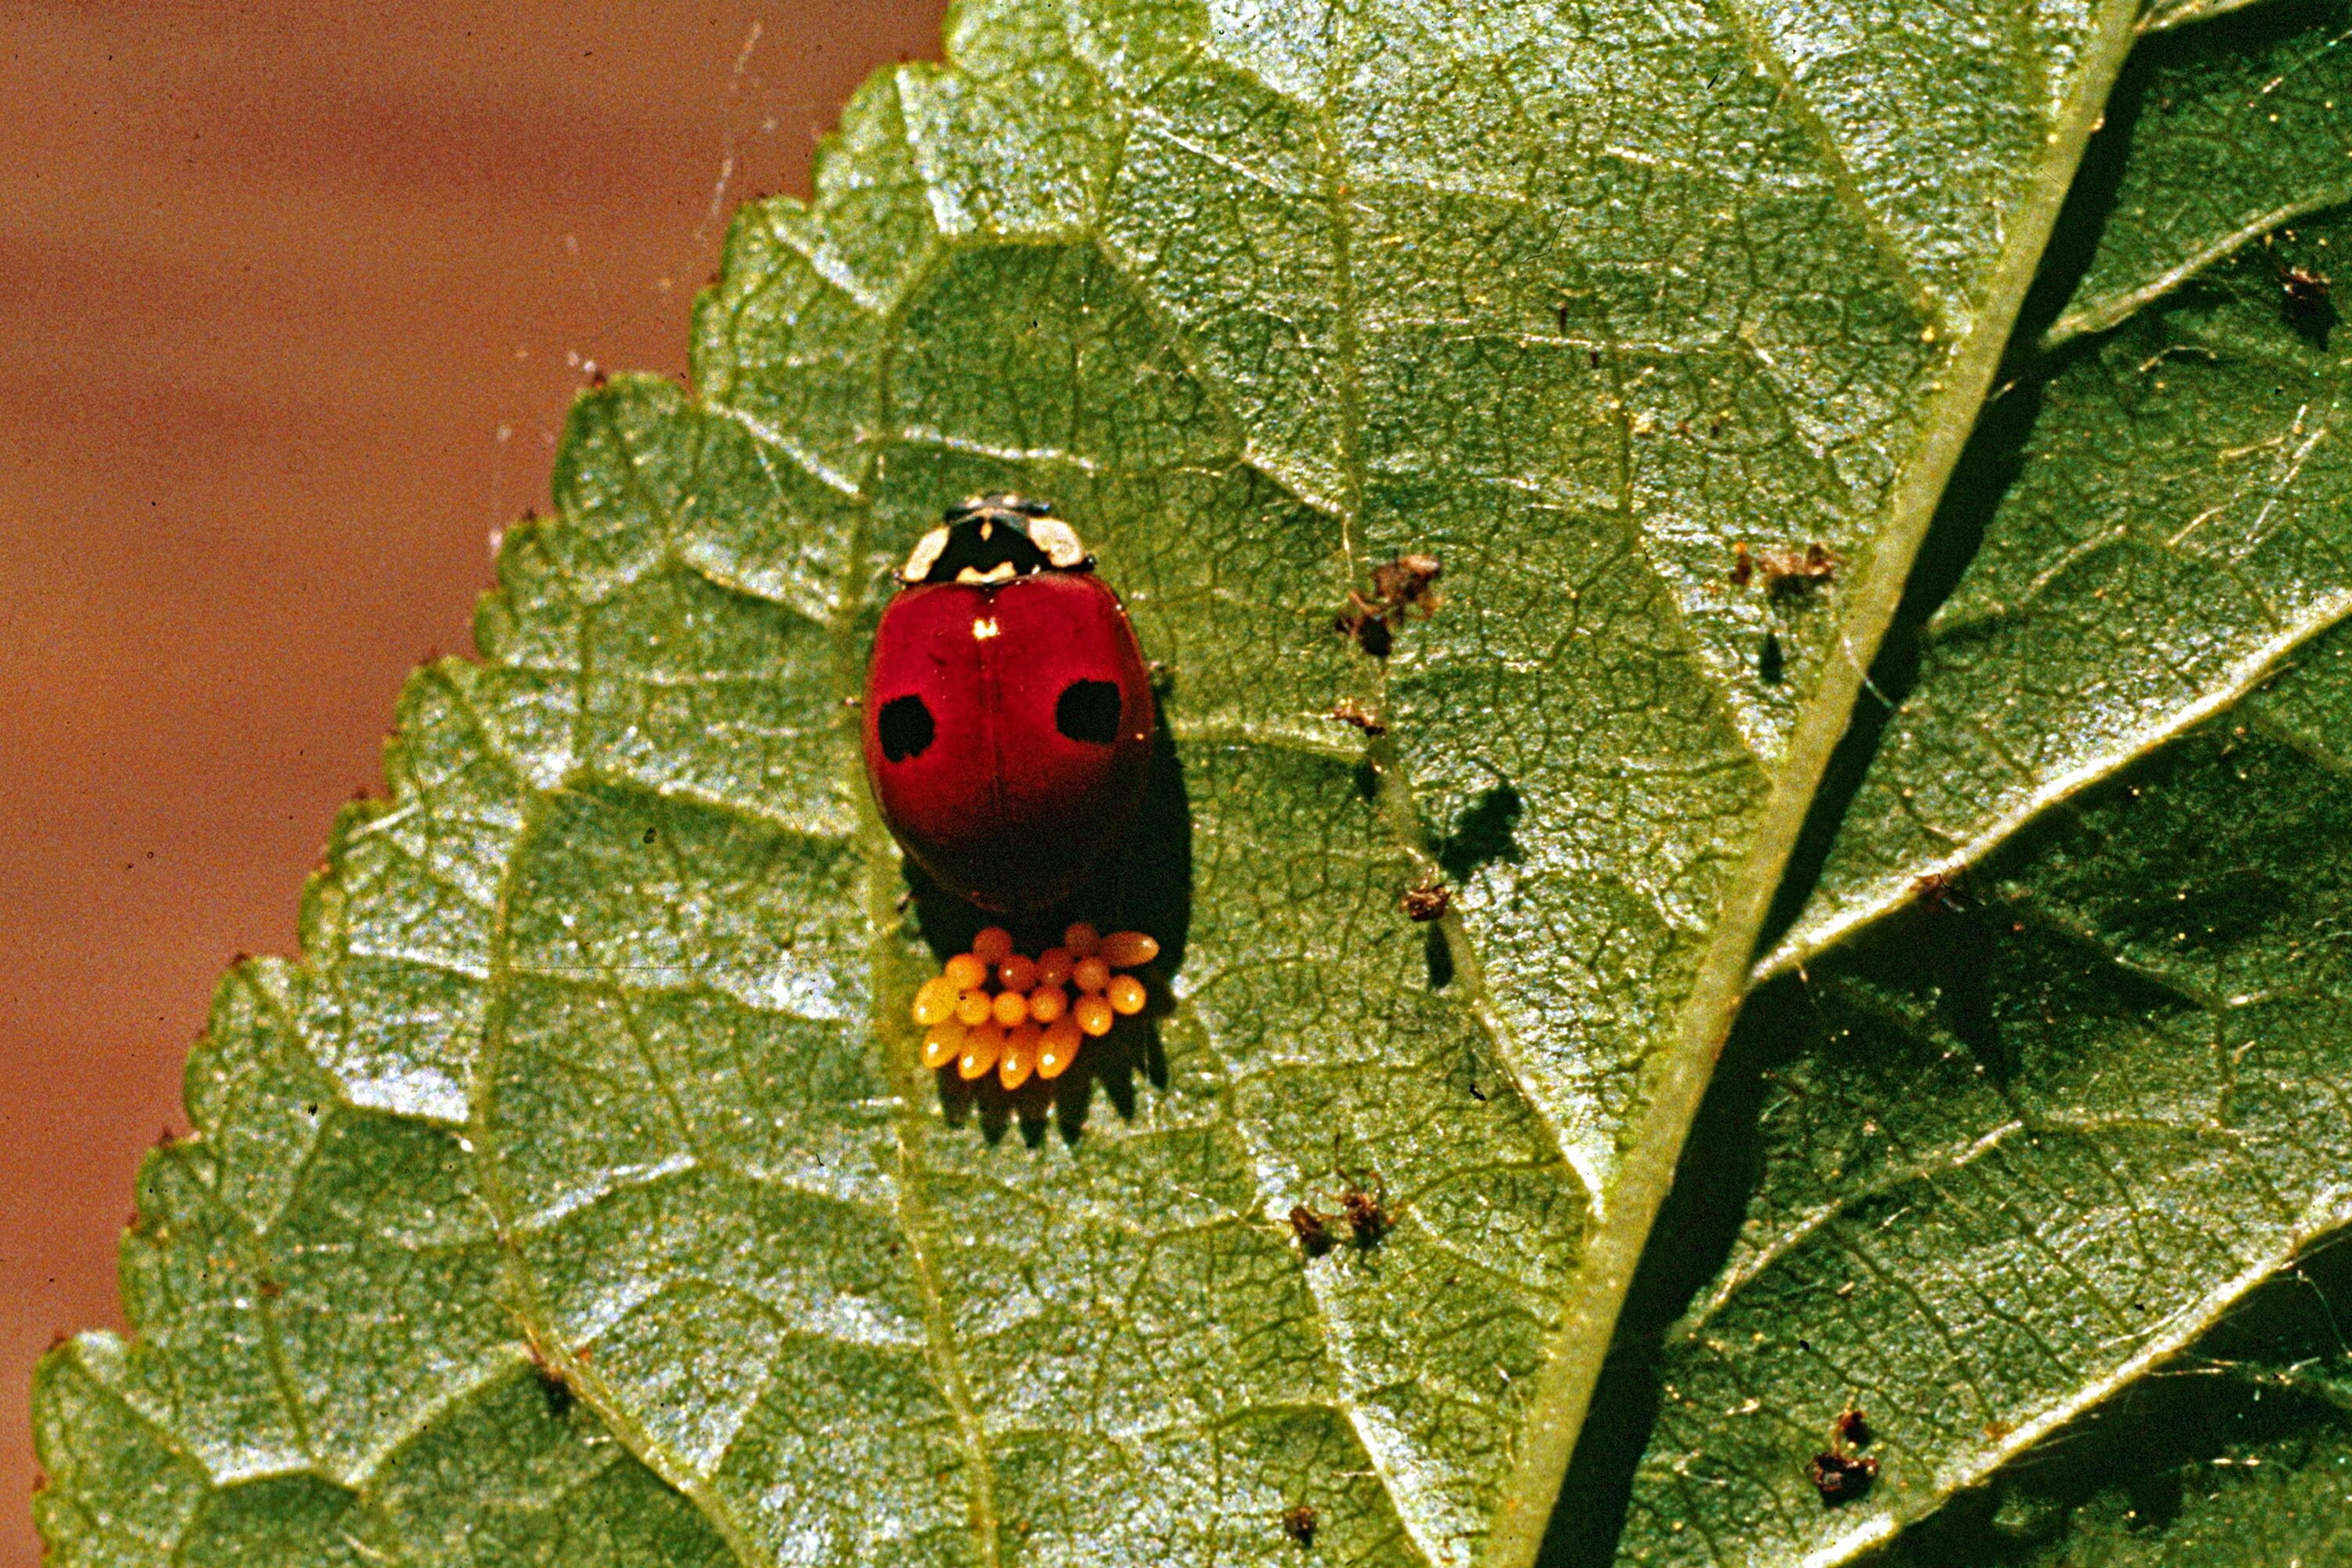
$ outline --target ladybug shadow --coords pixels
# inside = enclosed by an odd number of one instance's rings
[[[936,1073],[941,1104],[951,1126],[975,1121],[992,1145],[1017,1127],[1024,1144],[1039,1146],[1051,1125],[1067,1144],[1081,1137],[1098,1091],[1123,1120],[1134,1118],[1138,1079],[1164,1089],[1169,1078],[1159,1026],[1175,1005],[1170,981],[1184,959],[1192,901],[1192,816],[1162,695],[1146,790],[1124,842],[1079,891],[1049,910],[1013,918],[989,914],[930,881],[910,859],[907,863],[916,929],[940,962],[969,948],[978,930],[1001,923],[1013,932],[1017,951],[1033,955],[1058,943],[1067,924],[1085,920],[1103,931],[1140,930],[1159,941],[1159,955],[1136,975],[1146,985],[1147,1004],[1139,1014],[1119,1018],[1108,1035],[1087,1040],[1068,1070],[1053,1081],[1033,1079],[1015,1090],[1005,1090],[992,1075],[967,1082],[950,1066]]]

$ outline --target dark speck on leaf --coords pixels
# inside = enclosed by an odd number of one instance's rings
[[[561,1371],[544,1354],[536,1343],[527,1345],[533,1373],[550,1415],[559,1420],[569,1414],[576,1397]]]
[[[1349,1226],[1354,1245],[1360,1250],[1368,1251],[1378,1245],[1394,1226],[1394,1215],[1386,1205],[1384,1183],[1375,1174],[1370,1189],[1342,1168],[1339,1173],[1345,1184],[1340,1195],[1342,1215]]]
[[[1347,605],[1335,619],[1335,630],[1354,639],[1367,655],[1385,658],[1393,648],[1395,633],[1402,626],[1408,608],[1416,610],[1423,619],[1435,613],[1440,602],[1433,587],[1444,571],[1436,556],[1409,552],[1374,568],[1371,593],[1369,596],[1360,590],[1349,590]]]
[[[1302,1548],[1311,1547],[1318,1522],[1317,1510],[1306,1505],[1300,1505],[1288,1510],[1283,1515],[1282,1523],[1286,1535]]]
[[[1849,1446],[1866,1446],[1872,1438],[1866,1417],[1859,1406],[1848,1405],[1834,1417],[1831,1426],[1829,1448],[1814,1455],[1808,1467],[1808,1474],[1825,1506],[1838,1506],[1864,1495],[1880,1471],[1875,1458],[1849,1453]]]
[[[1736,542],[1727,578],[1735,587],[1748,587],[1760,574],[1768,597],[1780,602],[1801,599],[1833,581],[1840,558],[1817,541],[1801,549],[1753,551],[1746,542]]]
[[[1875,1459],[1825,1450],[1814,1456],[1807,1470],[1824,1504],[1836,1507],[1864,1495],[1880,1469]]]

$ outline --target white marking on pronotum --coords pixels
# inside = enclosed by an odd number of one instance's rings
[[[1079,565],[1086,558],[1085,549],[1075,531],[1066,523],[1057,519],[1038,518],[1029,521],[1027,531],[1029,539],[1043,552],[1054,567],[1066,569]]]
[[[910,553],[899,574],[902,582],[912,584],[923,581],[950,541],[950,530],[944,525],[931,530],[920,539]]]

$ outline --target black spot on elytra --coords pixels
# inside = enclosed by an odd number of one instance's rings
[[[895,763],[920,754],[934,742],[937,724],[921,697],[910,694],[896,698],[884,704],[877,716],[877,733],[887,760]]]
[[[1108,746],[1117,739],[1121,709],[1120,690],[1113,682],[1085,679],[1073,683],[1063,691],[1055,705],[1055,728],[1069,739]]]

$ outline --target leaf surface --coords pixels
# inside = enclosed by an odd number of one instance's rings
[[[2169,1369],[2096,1415],[2053,1435],[2033,1466],[2022,1467],[1940,1529],[1914,1537],[1898,1561],[1924,1564],[1969,1553],[2032,1564],[2084,1568],[2229,1568],[2248,1563],[2319,1568],[2352,1556],[2352,1363],[2339,1325],[2352,1297],[2346,1249],[2333,1245],[2264,1288]]]
[[[1622,1552],[1633,1562],[1845,1561],[1897,1532],[2189,1345],[2306,1247],[2352,1218],[2352,1152],[2343,1088],[2352,1066],[2352,938],[2342,915],[2352,889],[2352,789],[2342,743],[2352,731],[2352,636],[2336,633],[2263,697],[2094,791],[1979,876],[1966,909],[1915,910],[1836,960],[1759,996],[1746,1027],[1758,1064],[1754,1193],[1723,1268],[1664,1339],[1656,1428],[1635,1478]],[[1865,1498],[1825,1508],[1805,1473],[1848,1401],[1868,1411],[1882,1475]]]
[[[627,380],[583,399],[558,464],[556,518],[509,534],[470,666],[438,666],[411,684],[383,801],[347,815],[306,905],[303,966],[244,972],[190,1086],[199,1142],[158,1157],[125,1268],[136,1342],[86,1337],[43,1375],[44,1521],[63,1561],[447,1558],[509,1539],[546,1561],[1294,1562],[1282,1511],[1317,1509],[1317,1551],[1358,1563],[1523,1564],[1532,1556],[1626,1282],[1740,993],[1766,901],[1976,408],[2131,31],[2130,6],[1901,7],[1276,6],[974,5],[953,22],[948,68],[906,67],[867,86],[819,171],[817,200],[747,208],[696,319],[696,395]],[[852,697],[891,563],[959,496],[1004,487],[1050,496],[1080,525],[1171,680],[1156,793],[1099,909],[1161,937],[1166,1008],[1153,1029],[1094,1053],[1055,1099],[966,1105],[918,1068],[906,1001],[963,923],[908,889],[859,778]],[[1443,557],[1447,604],[1381,664],[1331,633],[1347,590],[1402,549]],[[1332,1192],[1337,1163],[1378,1173],[1401,1222],[1377,1250],[1302,1260],[1282,1216]],[[1735,544],[1831,551],[1835,584],[1797,606],[1726,582]],[[1396,900],[1432,869],[1459,889],[1433,942]],[[1385,719],[1376,742],[1328,717],[1344,697]]]
[[[2044,343],[2055,345],[2008,384],[1947,504],[1945,531],[1981,535],[1964,573],[1919,632],[1911,687],[1891,717],[1802,915],[1761,966],[1780,973],[1911,899],[1918,877],[1964,869],[2053,803],[2132,763],[2242,697],[2294,649],[2352,613],[2352,451],[2346,439],[2347,360],[2329,304],[2300,320],[2286,308],[2277,273],[2290,264],[2325,271],[2352,240],[2340,211],[2293,225],[2270,249],[2248,242],[2273,226],[2345,200],[2352,163],[2352,6],[2272,7],[2152,41],[2135,60],[2111,146],[2098,154],[2117,167],[2086,273]]]
[[[2154,209],[2196,215],[2218,113],[2296,65],[2330,72],[2305,94],[2315,110],[2345,81],[2336,7],[2209,26],[2195,55],[2165,47],[2130,89],[2170,118],[2137,122],[2092,275],[2131,271],[2158,281],[2137,315],[2040,363],[2006,393],[2021,411],[1962,472],[1985,484],[1980,546],[1927,627],[1916,676],[1843,823],[1813,904],[1766,969],[1784,976],[1755,999],[1719,1108],[1727,1145],[1687,1177],[1699,1218],[1678,1321],[1627,1324],[1625,1366],[1664,1336],[1654,1374],[1620,1374],[1633,1426],[1656,1409],[1614,1543],[1625,1561],[1846,1561],[1932,1518],[1903,1561],[1975,1561],[2020,1544],[1936,1545],[1988,1495],[2032,1491],[2033,1467],[2079,1440],[2071,1424],[2176,1373],[2179,1354],[2350,1215],[2339,1092],[2352,1045],[2343,909],[2352,647],[2339,623],[2352,579],[2326,447],[2344,350],[2283,310],[2271,262],[2257,250],[2179,278],[2162,229],[2116,223]],[[1881,1475],[1865,1497],[1824,1505],[1806,1472],[1848,1400],[1869,1410]],[[2244,508],[2225,477],[2295,418],[2321,438]],[[2277,159],[2266,191],[2248,165],[2236,188],[2270,210],[2303,188],[2308,169]],[[2078,1538],[2059,1529],[2051,1561],[2100,1561],[2115,1550],[2092,1510]],[[2333,212],[2291,230],[2317,257],[2347,242]],[[2321,1444],[2295,1481],[2316,1499],[2332,1484]]]

